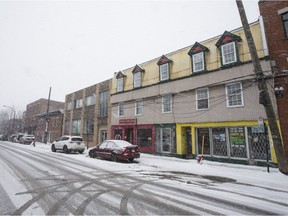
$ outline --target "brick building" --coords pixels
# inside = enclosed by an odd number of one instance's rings
[[[39,141],[44,142],[44,134],[46,130],[46,120],[48,117],[48,125],[47,129],[48,133],[47,141],[49,142],[53,142],[55,139],[59,138],[62,134],[63,117],[64,109],[56,109],[58,110],[54,110],[47,113],[40,114],[36,116],[37,120],[37,127],[35,135],[38,142]]]
[[[277,100],[277,104],[282,136],[286,154],[288,157],[288,111],[287,107],[288,103],[288,96],[287,92],[288,86],[288,80],[287,75],[288,71],[288,1],[271,1],[259,0],[259,6],[260,14],[263,18],[265,32],[267,40],[268,50],[269,48],[269,54],[273,68],[273,72],[277,76],[285,74],[286,76],[282,76],[275,79],[275,92]]]
[[[68,135],[79,135],[83,137],[88,147],[94,146],[98,143],[107,139],[110,135],[110,93],[111,83],[112,79],[110,79],[67,95],[66,94],[63,126],[63,134]]]
[[[47,114],[47,112],[48,100],[43,98],[40,99],[27,105],[24,117],[24,132],[35,135],[37,141],[42,142],[43,140],[44,133],[46,128],[46,117],[43,121],[43,118],[39,118],[42,114],[42,116]],[[49,111],[53,111],[57,110],[62,109],[64,108],[64,104],[65,103],[56,101],[50,100],[49,107]],[[62,120],[60,117],[58,124],[61,124]],[[49,142],[49,138],[48,136],[48,140]],[[49,122],[52,122],[52,118],[51,121]]]

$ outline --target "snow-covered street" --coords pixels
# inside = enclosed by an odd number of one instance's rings
[[[89,158],[87,149],[83,154],[66,154],[59,152],[55,153],[51,152],[49,144],[36,143],[36,147],[8,142],[0,142],[0,195],[1,199],[0,208],[0,214],[65,215],[71,214],[102,215],[136,214],[145,215],[174,215],[215,214],[234,215],[260,214],[265,215],[278,214],[285,215],[288,211],[288,177],[282,174],[276,168],[270,168],[270,173],[267,172],[266,167],[260,167],[213,162],[204,160],[203,164],[198,164],[196,160],[188,160],[144,154],[133,163],[121,163]]]

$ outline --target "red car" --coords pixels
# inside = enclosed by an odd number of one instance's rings
[[[132,162],[136,158],[140,158],[140,153],[137,145],[134,145],[126,141],[122,140],[106,140],[89,151],[89,156],[93,158],[97,157],[98,158],[106,159],[116,161],[127,161]]]

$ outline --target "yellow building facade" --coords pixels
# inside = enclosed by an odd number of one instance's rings
[[[259,119],[266,119],[265,109],[259,102],[259,93],[247,42],[242,27],[231,31],[226,31],[220,35],[200,42],[195,42],[190,46],[175,51],[127,69],[115,73],[112,81],[111,96],[111,137],[120,137],[140,146],[143,152],[166,154],[182,157],[193,158],[201,153],[205,157],[217,160],[227,160],[238,161],[245,163],[255,163],[267,160],[275,162],[272,144],[267,126],[259,125]],[[251,29],[262,68],[266,75],[271,74],[271,66],[266,57],[268,56],[265,36],[261,33],[262,27],[259,21],[250,24]],[[273,80],[269,80],[272,101],[276,104],[273,92]]]

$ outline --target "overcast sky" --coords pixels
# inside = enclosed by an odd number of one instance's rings
[[[1,109],[5,109],[3,105],[11,106],[25,111],[26,105],[41,98],[48,98],[49,88],[52,86],[51,99],[65,102],[65,95],[95,84],[113,77],[113,73],[126,69],[171,52],[222,34],[225,30],[230,31],[241,26],[241,22],[235,0],[132,0],[128,1],[120,0],[92,0],[88,1],[82,0],[46,0],[35,0],[31,1],[23,0],[0,0],[0,88]],[[244,5],[249,22],[255,22],[259,17],[258,0],[243,0]]]

